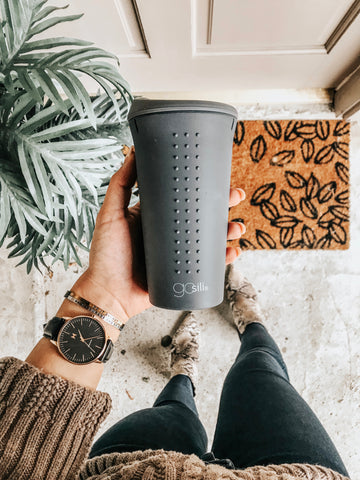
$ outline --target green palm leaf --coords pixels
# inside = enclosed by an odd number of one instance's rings
[[[108,95],[111,89],[115,88],[129,105],[129,101],[132,97],[128,83],[120,76],[116,67],[110,64],[105,64],[109,75],[94,74],[94,70],[105,63],[100,60],[105,58],[116,59],[114,55],[104,50],[91,46],[91,42],[85,42],[81,40],[61,37],[54,37],[47,39],[29,41],[37,35],[60,23],[72,21],[80,18],[83,14],[46,18],[54,11],[64,7],[45,7],[46,2],[35,0],[22,0],[15,2],[1,0],[2,8],[0,8],[5,24],[4,31],[4,39],[14,38],[13,33],[21,31],[15,43],[9,49],[6,41],[2,42],[0,37],[0,49],[4,53],[0,71],[10,85],[9,75],[15,75],[21,86],[28,92],[33,93],[39,90],[64,112],[66,112],[60,93],[57,87],[57,82],[62,87],[65,94],[74,101],[74,89],[70,88],[74,81],[74,76],[81,74],[91,76]],[[91,103],[87,92],[76,81],[75,90],[81,90],[80,101],[73,103],[81,116],[84,109],[94,128],[96,126],[94,115],[90,110]],[[64,51],[51,52],[51,50],[65,46],[74,47]],[[114,96],[110,95],[116,108],[117,103]],[[25,20],[21,12],[27,12],[28,16]],[[33,4],[33,11],[28,7]]]
[[[127,114],[133,98],[130,87],[114,65],[106,61],[117,58],[112,54],[93,46],[91,42],[65,37],[35,38],[41,33],[60,23],[76,20],[82,15],[74,15],[49,17],[52,13],[67,7],[47,6],[47,0],[0,0],[0,231],[0,247],[8,239],[9,257],[21,257],[20,264],[26,263],[27,272],[42,265],[49,268],[45,260],[48,256],[53,257],[53,263],[61,259],[66,269],[72,258],[81,265],[78,248],[89,250],[97,213],[102,203],[111,176],[119,167],[123,159],[122,148],[132,142],[127,120]],[[92,77],[103,91],[92,98],[82,83],[85,76]]]

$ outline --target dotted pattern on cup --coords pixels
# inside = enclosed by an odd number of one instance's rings
[[[173,145],[172,166],[174,174],[173,179],[173,184],[174,198],[173,196],[175,218],[174,221],[174,261],[176,264],[175,273],[180,275],[182,271],[188,274],[195,273],[200,274],[200,260],[199,256],[193,256],[190,260],[190,255],[194,252],[199,255],[200,239],[199,235],[200,231],[200,199],[197,195],[194,200],[197,204],[195,211],[198,214],[193,221],[196,225],[191,225],[189,202],[190,203],[191,188],[187,186],[179,186],[193,183],[195,185],[199,182],[200,166],[196,163],[200,157],[200,153],[191,156],[189,152],[190,146],[193,146],[195,152],[200,152],[200,146],[199,142],[200,132],[195,132],[194,136],[187,132],[182,133],[173,132]],[[184,232],[185,241],[181,242],[180,237],[180,232]],[[195,192],[200,192],[200,186],[194,186]],[[180,259],[175,257],[182,255],[184,266]],[[195,231],[195,240],[193,233]],[[194,265],[190,265],[193,261]]]

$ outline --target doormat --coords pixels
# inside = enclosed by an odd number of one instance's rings
[[[349,249],[349,154],[350,124],[342,120],[294,121],[238,121],[233,143],[231,178],[231,187],[240,187],[246,191],[246,200],[229,210],[229,221],[240,221],[246,225],[246,232],[240,240],[228,241],[228,246],[234,247],[239,245],[243,250],[252,249]]]

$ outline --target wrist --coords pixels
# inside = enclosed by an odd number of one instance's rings
[[[78,279],[70,290],[92,303],[101,309],[109,313],[117,319],[120,323],[125,324],[129,318],[122,305],[118,299],[103,285],[97,282],[87,269]]]
[[[88,271],[85,271],[75,283],[71,289],[74,293],[92,303],[98,307],[114,316],[119,322],[125,324],[129,318],[126,314],[119,301],[104,288],[98,284],[88,275]],[[60,317],[66,316],[89,315],[93,315],[93,313],[82,306],[75,303],[65,298],[56,315]],[[104,326],[106,332],[110,337],[114,343],[118,339],[120,332],[117,328],[99,317],[95,314],[95,318]]]
[[[86,365],[76,365],[69,362],[62,356],[55,345],[47,338],[43,337],[35,346],[28,356],[25,361],[41,370],[45,373],[49,373],[57,375],[65,379],[73,381],[81,385],[92,389],[96,389],[101,377],[102,372],[104,367],[103,363],[94,362]],[[115,316],[120,322],[125,323],[128,318],[117,301],[107,292],[89,279],[85,273],[75,283],[71,290],[87,300],[91,302]],[[73,317],[82,315],[87,316],[94,315],[90,311],[66,299],[65,298],[55,316],[62,317]],[[103,326],[108,337],[115,343],[119,337],[120,331],[115,327],[99,317],[94,316]]]
[[[38,342],[25,360],[28,363],[43,371],[45,373],[56,375],[67,380],[70,380],[88,388],[95,390],[100,380],[104,366],[102,363],[92,363],[85,365],[76,365],[69,362],[61,356],[56,346],[47,338],[43,337]]]
[[[61,305],[55,316],[60,317],[73,317],[82,315],[87,316],[92,316],[93,313],[79,305],[73,303],[66,299],[65,299]],[[102,319],[96,316],[95,317],[103,326],[106,333],[111,339],[114,344],[119,336],[120,332],[117,328],[110,324],[106,322]]]

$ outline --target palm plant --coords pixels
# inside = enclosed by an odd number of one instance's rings
[[[22,256],[18,265],[27,262],[27,273],[35,266],[40,272],[39,263],[49,269],[44,257],[53,257],[52,264],[61,259],[66,270],[72,259],[81,266],[76,246],[89,251],[96,216],[103,200],[110,177],[119,167],[124,157],[124,146],[132,142],[127,120],[127,114],[133,98],[128,84],[120,74],[113,54],[92,46],[92,43],[77,39],[60,37],[43,39],[43,32],[60,23],[78,19],[83,15],[52,16],[53,12],[65,7],[47,6],[47,0],[0,0],[0,248],[8,238],[9,257]],[[90,76],[98,84],[99,93],[90,97],[82,79]]]

